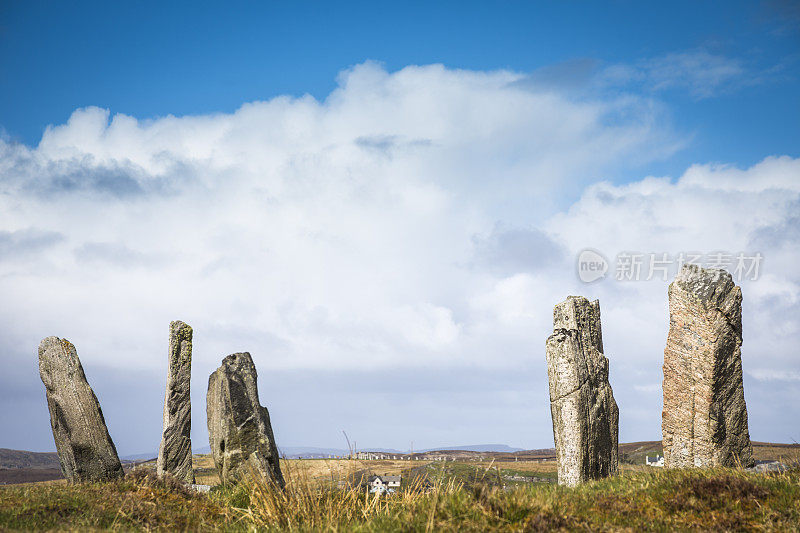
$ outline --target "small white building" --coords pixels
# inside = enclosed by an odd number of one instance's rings
[[[368,478],[367,482],[367,486],[370,493],[393,493],[400,489],[401,475],[373,475]]]
[[[650,456],[646,456],[646,465],[654,467],[664,467],[664,457],[658,454],[651,460]]]

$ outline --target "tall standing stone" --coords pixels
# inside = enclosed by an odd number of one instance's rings
[[[278,453],[267,408],[259,404],[256,369],[249,352],[232,354],[224,358],[221,365],[209,378],[207,398],[207,413],[210,449],[222,483],[234,482],[252,472],[263,476],[283,489],[285,483],[281,472]]]
[[[159,476],[168,473],[187,483],[194,483],[191,442],[191,404],[190,393],[193,328],[181,321],[172,321],[170,325],[168,371],[163,416],[163,430],[157,463],[157,472]]]
[[[558,483],[572,486],[585,481],[614,475],[618,467],[618,427],[619,413],[609,381],[609,363],[603,352],[599,301],[589,302],[585,297],[571,296],[554,307],[554,333],[546,340],[546,356],[548,367],[550,402],[558,466]]]
[[[38,351],[40,376],[45,387],[52,429],[63,475],[70,482],[111,480],[123,476],[123,470],[115,447],[110,436],[98,401],[86,378],[75,348],[69,341],[52,336],[41,341]]]
[[[703,268],[685,263],[669,288],[670,327],[664,354],[662,431],[665,467],[751,466],[754,462],[748,428],[748,419],[744,395],[741,357],[742,329],[741,303],[742,297],[740,288],[734,284],[731,275],[723,270]]]

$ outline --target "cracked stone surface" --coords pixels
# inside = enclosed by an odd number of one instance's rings
[[[742,334],[741,291],[727,271],[685,264],[669,287],[670,326],[664,355],[662,432],[665,467],[753,466],[754,462],[748,427],[748,418],[744,394],[741,355]]]
[[[599,301],[589,302],[585,297],[571,296],[554,307],[554,333],[546,340],[546,356],[548,367],[550,402],[558,466],[558,483],[573,486],[585,481],[614,475],[618,467],[618,427],[619,413],[609,381],[609,363],[603,352]]]
[[[193,331],[189,325],[179,321],[170,322],[168,371],[163,416],[163,429],[157,462],[157,472],[159,476],[169,472],[178,479],[190,484],[194,483],[191,442],[191,401],[190,397],[192,342]]]
[[[250,474],[262,475],[282,488],[285,484],[280,468],[278,453],[267,408],[259,404],[256,369],[249,352],[232,354],[224,358],[221,365],[209,378],[207,398],[207,415],[210,447],[215,464],[223,483],[233,483]]]
[[[40,376],[45,387],[53,434],[63,475],[70,482],[103,481],[123,477],[123,470],[115,446],[110,436],[98,401],[86,378],[74,345],[67,340],[52,336],[42,340],[38,348]]]

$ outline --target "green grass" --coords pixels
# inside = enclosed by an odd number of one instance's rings
[[[644,465],[646,457],[654,458],[657,455],[663,455],[663,448],[661,443],[647,443],[647,444],[634,448],[627,446],[625,451],[620,450],[620,462],[625,464]]]
[[[58,529],[219,530],[450,531],[646,530],[650,531],[701,530],[749,530],[796,531],[800,522],[800,471],[767,475],[724,469],[702,471],[653,469],[645,472],[626,472],[614,478],[589,483],[573,489],[547,484],[506,487],[476,481],[467,487],[454,479],[436,481],[431,490],[412,486],[395,495],[377,499],[357,490],[328,488],[299,479],[290,479],[288,491],[282,492],[258,480],[238,487],[222,487],[207,495],[195,495],[145,475],[112,483],[79,485],[35,485],[0,488],[0,529]]]
[[[531,479],[536,478],[535,483],[557,483],[557,471],[518,469],[506,466],[500,467],[491,462],[483,463],[435,462],[424,466],[404,471],[404,480],[418,476],[423,476],[430,481],[442,483],[446,483],[452,480],[468,489],[476,485],[508,488],[529,486]],[[508,479],[514,476],[522,476],[529,481]]]
[[[506,476],[521,476],[530,478],[533,477],[542,479],[546,479],[553,482],[557,481],[557,471],[536,471],[508,468],[501,468],[500,471],[501,475]]]
[[[68,485],[64,484],[34,484],[0,487],[0,530],[95,530],[100,529],[137,530],[197,530],[215,528],[233,529],[234,522],[228,502],[191,492],[172,479],[160,480],[147,470],[139,470],[116,482]]]

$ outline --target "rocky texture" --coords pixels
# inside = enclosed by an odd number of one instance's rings
[[[163,417],[163,430],[157,463],[157,472],[159,476],[169,472],[178,479],[190,484],[194,483],[191,442],[191,406],[190,393],[193,328],[181,321],[172,321],[170,325],[168,370]]]
[[[210,446],[213,458],[221,479],[224,483],[235,482],[243,476],[253,473],[262,475],[283,489],[285,483],[280,469],[279,458],[267,408],[261,406],[258,397],[256,368],[249,353],[235,353],[224,358],[221,366],[210,376],[207,397],[207,414]]]
[[[554,333],[546,340],[546,355],[548,366],[550,402],[558,465],[558,483],[572,486],[590,479],[597,479],[615,474],[618,467],[618,427],[619,413],[609,381],[609,363],[603,352],[599,301],[589,302],[586,298],[571,296],[554,307]]]
[[[752,466],[754,462],[748,428],[748,419],[744,396],[740,347],[742,342],[741,291],[734,283],[730,274],[723,270],[707,269],[688,264],[683,266],[669,289],[670,326],[664,357],[662,436],[666,467]]]
[[[40,376],[46,388],[46,395],[54,438],[63,475],[69,482],[88,481],[101,481],[122,477],[123,470],[115,447],[108,432],[99,403],[86,378],[75,348],[69,341],[52,336],[41,341],[39,348],[39,366]]]

